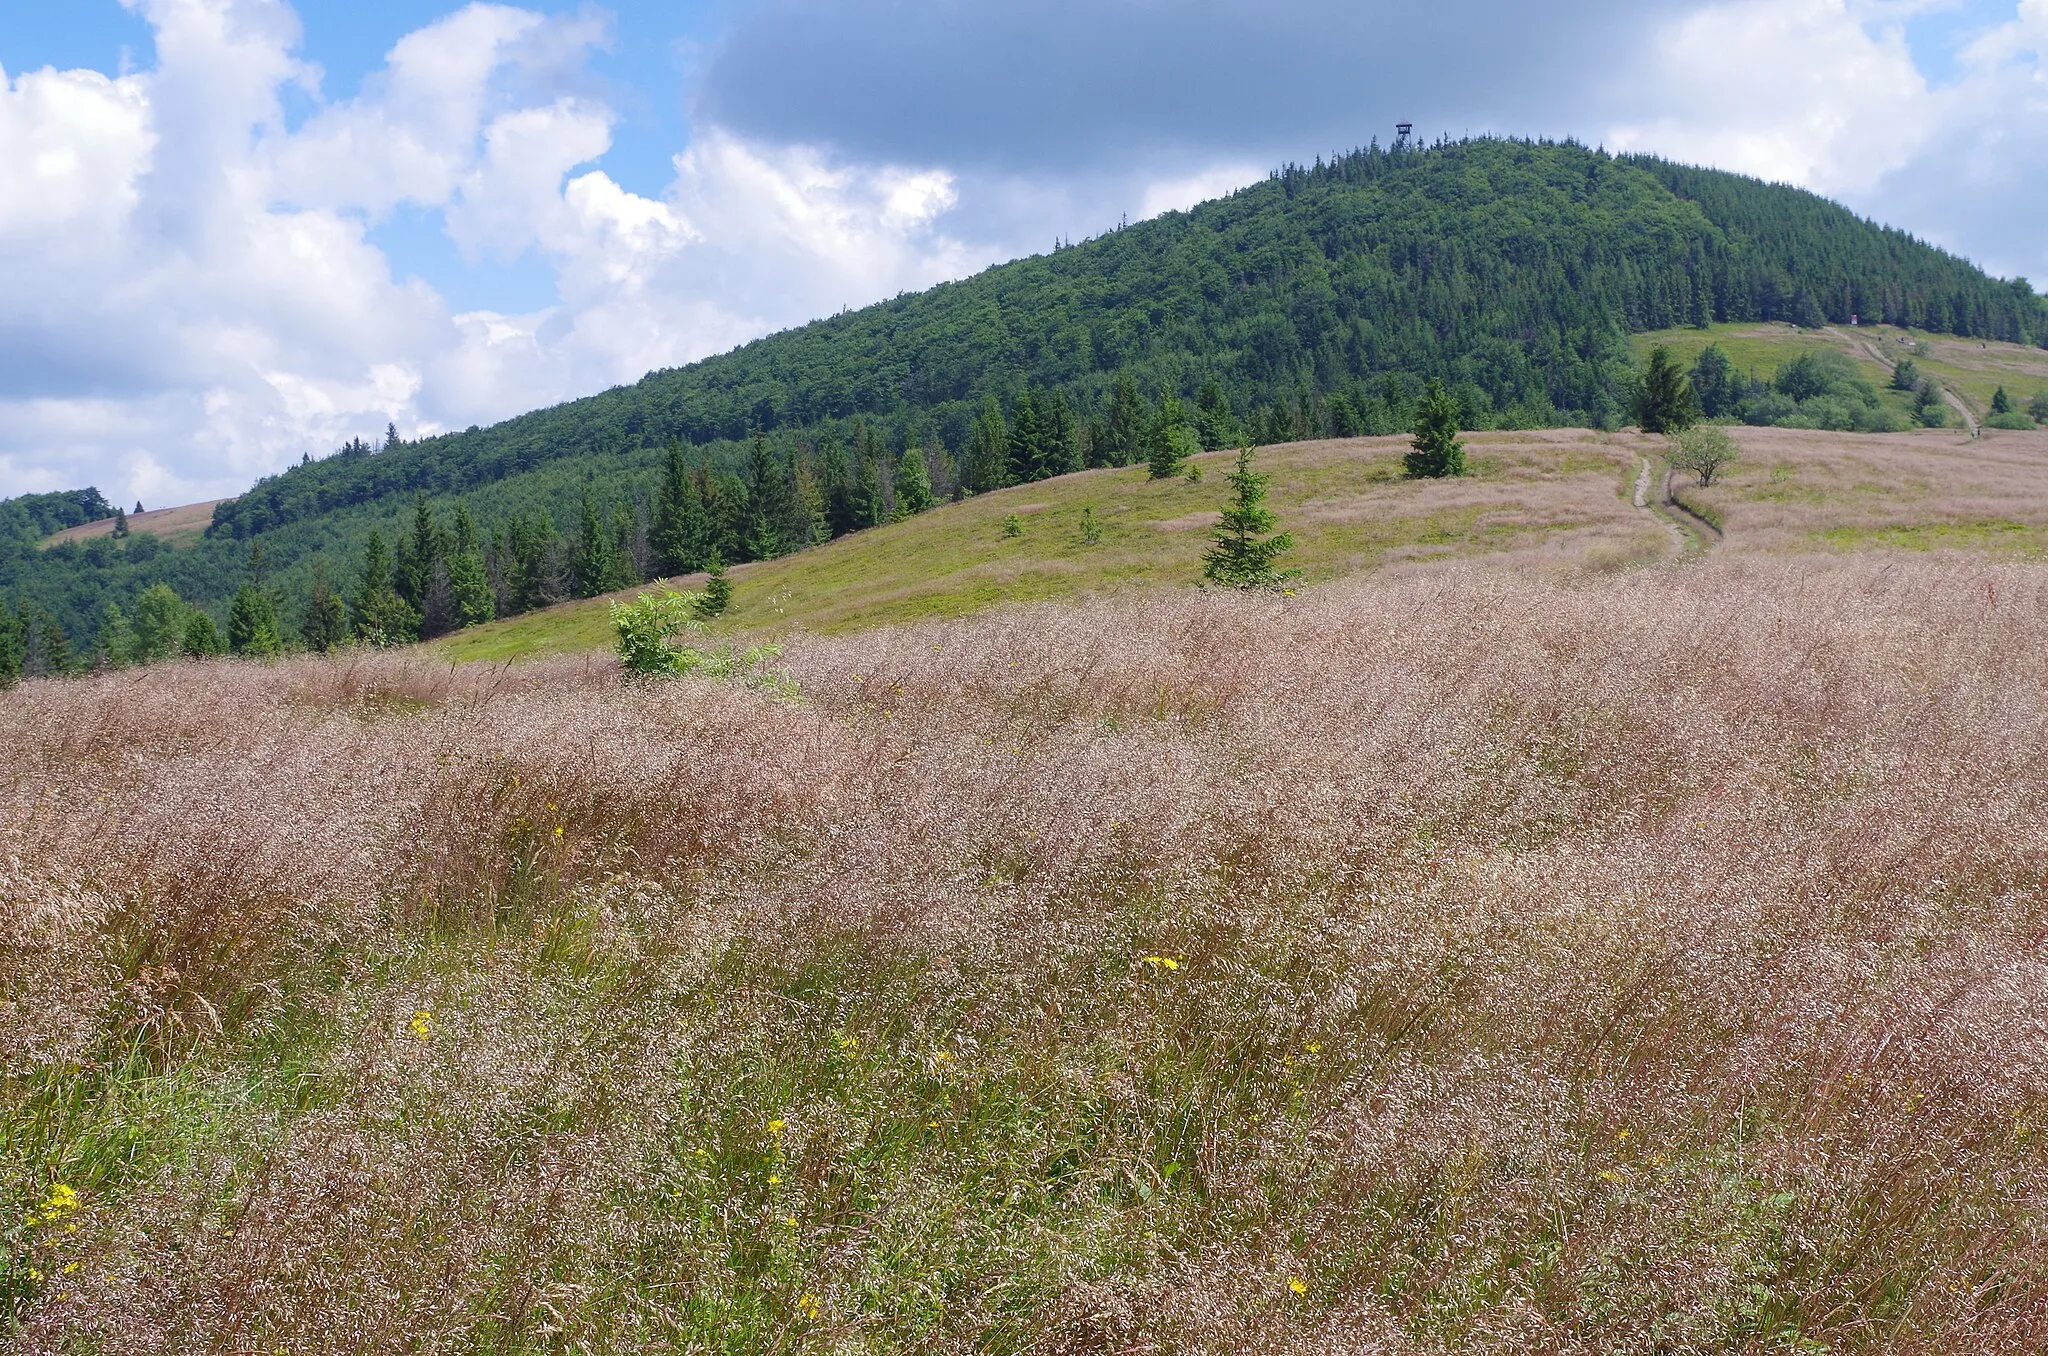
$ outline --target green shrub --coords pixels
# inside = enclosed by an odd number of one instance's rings
[[[2036,426],[2035,421],[2028,415],[2014,412],[1992,414],[1984,420],[1984,427],[1995,429],[2015,431],[2033,431]]]
[[[616,638],[616,651],[628,671],[645,676],[680,676],[694,667],[685,656],[696,653],[688,647],[674,644],[678,637],[704,627],[697,610],[702,596],[665,588],[641,594],[631,603],[610,603],[609,611]]]

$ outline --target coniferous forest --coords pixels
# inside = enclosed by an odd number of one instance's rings
[[[48,533],[113,513],[95,490],[0,503],[0,676],[225,647],[245,650],[415,638],[664,575],[780,555],[961,496],[1089,467],[1170,460],[1198,448],[1406,429],[1428,382],[1441,380],[1467,428],[1623,423],[1636,395],[1627,335],[1688,324],[1781,320],[1809,326],[1863,319],[2025,344],[2048,340],[2048,310],[2024,281],[1997,281],[1965,262],[1799,189],[1578,146],[1486,139],[1405,151],[1374,149],[1283,171],[1229,197],[762,340],[685,368],[486,428],[407,442],[394,429],[302,463],[219,506],[205,541],[173,549],[144,534],[40,548]]]

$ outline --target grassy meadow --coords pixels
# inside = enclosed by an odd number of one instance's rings
[[[1020,488],[736,574],[739,632],[780,637],[788,683],[630,680],[603,648],[603,607],[579,603],[411,651],[165,665],[0,692],[0,1245],[0,1346],[26,1353],[1375,1353],[2035,1352],[2048,1347],[2048,971],[2048,570],[2048,434],[1841,434],[1736,429],[1742,456],[1712,489],[1680,492],[1726,534],[1710,542],[1631,500],[1657,439],[1561,431],[1477,436],[1469,481],[1415,486],[1395,477],[1398,441],[1305,444],[1264,453],[1305,574],[1293,597],[1187,589],[1223,488],[1098,472]]]
[[[754,633],[838,633],[877,625],[967,615],[991,606],[1183,588],[1201,577],[1201,559],[1228,488],[1223,479],[1233,454],[1222,451],[1195,458],[1204,479],[1151,481],[1143,467],[1085,472],[978,496],[881,529],[858,533],[793,556],[734,568],[735,606],[724,627]],[[1406,437],[1292,443],[1260,450],[1258,467],[1271,475],[1270,502],[1298,543],[1290,561],[1310,584],[1399,564],[1458,557],[1501,557],[1618,566],[1654,558],[1668,547],[1662,531],[1630,506],[1625,494],[1645,451],[1660,451],[1663,442],[1582,430],[1468,434],[1472,475],[1455,481],[1416,482],[1402,475]],[[430,652],[458,661],[496,661],[589,650],[611,643],[606,599],[567,604],[465,631],[436,642]],[[1089,541],[1083,520],[1093,510],[1098,539]]]

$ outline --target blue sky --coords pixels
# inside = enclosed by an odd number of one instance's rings
[[[2048,203],[2048,0],[1581,0],[1558,6],[1473,0],[727,0],[458,4],[445,0],[0,0],[0,291],[0,494],[94,483],[121,498],[166,502],[237,492],[255,477],[393,421],[410,434],[486,422],[700,357],[764,333],[1229,190],[1276,163],[1360,144],[1405,117],[1431,132],[1568,136],[1800,182],[2006,273],[2048,279],[2048,243],[2036,225]]]

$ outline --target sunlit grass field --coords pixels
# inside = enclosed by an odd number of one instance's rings
[[[827,634],[880,624],[967,615],[993,605],[1188,587],[1200,582],[1202,553],[1228,490],[1223,478],[1231,453],[1198,457],[1203,481],[1150,481],[1143,467],[1086,472],[978,497],[789,557],[735,569],[735,607],[726,627],[773,633],[800,629]],[[1469,435],[1473,476],[1454,482],[1414,482],[1403,476],[1404,437],[1293,444],[1261,450],[1258,465],[1272,475],[1271,503],[1297,541],[1289,562],[1309,584],[1426,558],[1512,554],[1615,563],[1655,556],[1663,539],[1656,525],[1634,511],[1623,492],[1640,460],[1636,439],[1581,430]],[[569,604],[461,633],[435,644],[434,652],[462,661],[500,660],[602,647],[611,641],[606,607],[599,601]],[[1092,509],[1098,538],[1090,542],[1083,523]],[[1005,522],[1014,516],[1019,535],[1006,535]]]

